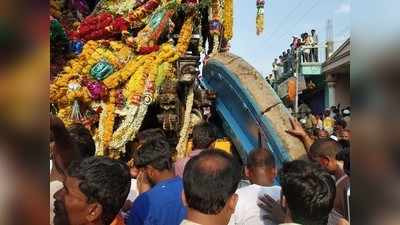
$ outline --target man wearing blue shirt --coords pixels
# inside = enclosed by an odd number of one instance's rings
[[[127,225],[179,225],[186,216],[187,211],[182,202],[181,195],[183,188],[182,179],[174,176],[171,150],[167,141],[163,138],[155,138],[147,141],[136,151],[133,158],[135,166],[140,170],[138,178],[138,183],[140,177],[147,180],[152,187],[149,191],[143,193],[135,200],[129,213]]]

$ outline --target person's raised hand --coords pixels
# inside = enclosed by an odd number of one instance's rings
[[[151,187],[150,183],[147,178],[144,172],[145,171],[140,171],[137,177],[137,186],[139,194],[141,194],[149,190]]]
[[[303,138],[308,135],[307,134],[303,127],[301,126],[300,122],[296,119],[292,117],[289,117],[289,118],[292,128],[291,130],[286,130],[286,132],[296,137],[301,138]]]
[[[281,206],[279,201],[275,201],[273,198],[266,194],[267,195],[260,196],[259,199],[258,206],[267,213],[267,214],[263,216],[263,220],[269,220],[278,224],[286,222],[285,221],[285,215],[286,217],[284,210]]]

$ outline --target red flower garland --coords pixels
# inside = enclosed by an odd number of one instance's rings
[[[84,21],[80,25],[78,31],[74,31],[70,34],[73,39],[82,39],[86,41],[91,40],[107,39],[112,38],[119,34],[123,31],[128,30],[129,24],[124,18],[120,16],[113,18],[112,14],[108,13],[102,13],[100,14],[86,17]]]
[[[159,50],[160,46],[159,45],[156,45],[147,47],[142,47],[138,50],[138,54],[143,55],[150,54],[148,53],[154,52]]]

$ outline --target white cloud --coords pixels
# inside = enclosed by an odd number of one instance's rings
[[[339,13],[347,14],[351,12],[351,7],[350,3],[341,3],[338,7],[335,12],[341,14]]]

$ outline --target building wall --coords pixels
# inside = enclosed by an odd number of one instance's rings
[[[339,74],[341,75],[336,75],[335,94],[335,101],[336,105],[340,104],[342,106],[350,106],[351,104],[350,82],[350,75],[348,74]]]

